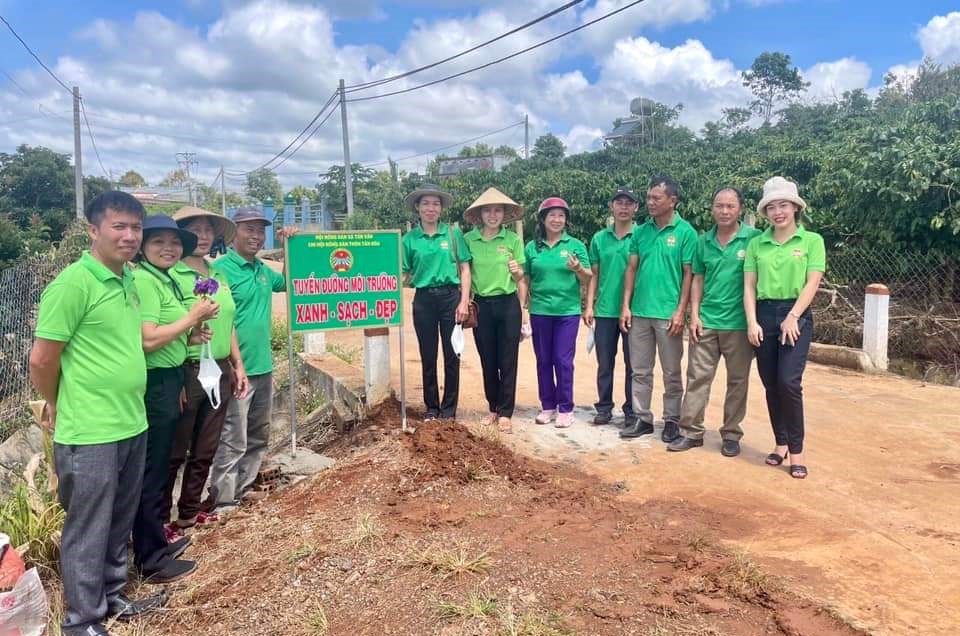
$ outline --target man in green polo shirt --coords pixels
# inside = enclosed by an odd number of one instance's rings
[[[746,320],[743,303],[743,269],[748,243],[760,231],[739,222],[743,199],[738,189],[728,187],[718,190],[713,197],[711,209],[716,226],[698,240],[692,268],[694,274],[691,294],[689,330],[690,347],[688,361],[686,390],[681,408],[680,427],[682,435],[667,446],[668,451],[683,451],[703,445],[705,411],[720,357],[724,357],[726,368],[726,391],[723,420],[720,431],[722,439],[721,454],[732,458],[740,453],[741,423],[745,417],[749,376],[754,353],[746,334]]]
[[[267,227],[272,224],[258,208],[239,208],[233,219],[237,229],[232,247],[225,256],[213,263],[212,268],[226,274],[236,308],[235,325],[241,355],[248,380],[248,389],[245,397],[233,400],[229,405],[220,440],[211,470],[209,495],[211,503],[221,508],[235,505],[252,487],[268,447],[273,395],[271,336],[273,293],[286,291],[285,277],[268,267],[257,255],[265,243]],[[282,228],[281,237],[295,233],[295,228]]]
[[[654,433],[653,414],[650,408],[653,389],[653,373],[655,358],[658,352],[664,380],[663,413],[664,425],[662,440],[668,443],[679,437],[679,420],[683,389],[681,366],[683,351],[682,335],[692,279],[691,267],[698,233],[676,212],[679,194],[677,183],[666,177],[655,177],[651,182],[646,199],[649,219],[635,229],[631,242],[629,262],[625,272],[620,327],[628,335],[633,373],[633,408],[638,420],[620,433],[622,438],[631,438]]]
[[[622,340],[622,347],[625,370],[624,385],[625,400],[623,404],[624,426],[632,426],[635,420],[632,402],[632,379],[633,371],[630,363],[629,338],[620,332],[619,322],[623,293],[623,284],[639,201],[635,192],[630,187],[621,187],[615,193],[610,203],[610,209],[614,222],[594,235],[590,243],[589,254],[593,276],[589,282],[583,320],[586,326],[594,329],[594,341],[598,363],[597,376],[598,401],[595,405],[597,413],[592,422],[597,425],[607,424],[612,420],[613,398],[613,379],[618,340]]]
[[[41,424],[53,434],[59,500],[66,514],[60,542],[62,582],[65,606],[62,634],[93,636],[108,634],[103,624],[109,614],[127,618],[158,607],[165,598],[158,596],[134,602],[121,593],[127,581],[127,543],[138,507],[145,463],[147,422],[144,402],[146,367],[142,344],[139,300],[128,261],[139,251],[145,209],[134,197],[122,192],[105,192],[92,200],[85,211],[92,247],[45,288],[40,301],[34,345],[30,357],[31,382],[46,401]]]

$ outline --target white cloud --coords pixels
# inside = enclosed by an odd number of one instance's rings
[[[931,58],[936,62],[942,64],[952,64],[960,62],[960,12],[956,11],[943,16],[937,16],[933,18],[923,27],[919,30],[917,36],[920,42],[925,56]]]
[[[650,29],[659,30],[672,25],[689,23],[707,20],[714,14],[711,0],[649,0],[630,8],[590,27],[582,32],[582,37],[592,49],[605,48],[624,37],[633,36]],[[627,5],[630,0],[597,0],[595,4],[582,13],[581,22],[585,23]]]
[[[596,150],[602,147],[602,141],[605,131],[599,128],[580,125],[576,125],[567,133],[559,136],[566,149],[568,155],[589,151]]]
[[[867,88],[872,74],[871,68],[867,64],[852,57],[847,57],[831,62],[824,62],[816,64],[802,73],[805,80],[811,83],[805,96],[817,101],[831,101],[839,99],[845,91]]]

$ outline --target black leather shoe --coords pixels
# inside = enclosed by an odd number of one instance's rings
[[[733,440],[724,440],[722,445],[721,452],[722,455],[728,457],[734,457],[740,454],[741,449],[739,441]]]
[[[143,599],[133,600],[122,594],[112,601],[108,602],[107,612],[108,616],[115,617],[117,620],[126,621],[153,611],[165,605],[170,597],[165,593],[149,596]]]
[[[619,434],[621,438],[634,438],[654,433],[654,427],[652,423],[644,422],[640,420],[636,420],[633,424],[624,428]]]
[[[177,559],[184,553],[191,543],[191,537],[185,536],[169,544],[167,550],[167,555],[172,559]]]
[[[150,573],[144,572],[144,583],[151,584],[165,584],[174,582],[183,578],[191,574],[197,569],[197,565],[195,561],[185,560],[176,560],[170,559],[160,570]]]
[[[661,435],[662,442],[669,443],[678,439],[680,436],[679,426],[677,422],[670,421],[666,421]]]
[[[81,628],[67,628],[62,630],[63,636],[110,636],[110,634],[102,624],[98,623],[93,623]]]
[[[610,423],[612,419],[612,414],[608,412],[598,412],[592,421],[592,425],[606,425]]]
[[[703,446],[703,439],[694,439],[682,436],[667,444],[667,451],[678,452],[684,451]]]

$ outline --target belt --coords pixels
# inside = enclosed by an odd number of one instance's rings
[[[448,292],[459,290],[459,286],[451,284],[449,285],[442,285],[438,286],[426,287],[417,288],[417,292],[423,292],[429,294],[435,294],[450,293]]]
[[[200,367],[200,361],[198,358],[197,360],[187,359],[184,363],[185,366],[190,366],[196,368]],[[219,365],[221,365],[229,362],[229,357],[224,358],[215,360]]]
[[[517,296],[516,292],[510,293],[485,296],[475,295],[474,298],[477,302],[481,302],[488,301],[493,302],[511,299]]]

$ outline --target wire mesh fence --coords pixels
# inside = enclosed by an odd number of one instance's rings
[[[0,443],[28,420],[27,403],[34,395],[29,379],[29,356],[32,345],[40,295],[47,284],[52,281],[61,270],[77,258],[85,245],[85,235],[80,227],[76,227],[69,230],[58,247],[49,251],[26,257],[13,266],[0,271],[0,354]]]
[[[957,261],[942,254],[900,251],[888,247],[862,246],[835,250],[828,254],[828,271],[815,302],[815,342],[856,347],[862,346],[864,301],[866,285],[877,283],[885,284],[890,290],[890,311],[888,353],[892,371],[932,381],[953,384],[960,382],[960,270]]]

